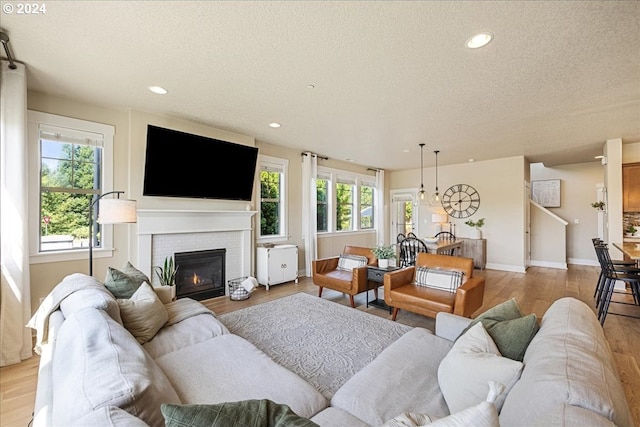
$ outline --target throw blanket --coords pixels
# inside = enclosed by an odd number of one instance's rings
[[[29,321],[26,326],[36,330],[36,343],[34,349],[35,352],[40,355],[42,346],[48,342],[48,329],[49,318],[52,313],[59,308],[61,302],[70,295],[75,292],[83,289],[94,288],[99,291],[107,293],[113,298],[110,292],[106,289],[104,285],[94,278],[81,273],[75,273],[65,277],[62,282],[55,287],[45,298],[36,312]]]
[[[315,423],[294,413],[287,405],[275,403],[266,399],[261,400],[250,400],[217,404],[196,404],[184,405],[162,404],[161,409],[167,427],[192,426],[196,425],[214,427],[319,427]]]
[[[208,314],[215,315],[213,312],[199,302],[189,298],[183,298],[166,304],[165,305],[168,315],[168,320],[164,327],[172,325],[193,316],[201,314]]]

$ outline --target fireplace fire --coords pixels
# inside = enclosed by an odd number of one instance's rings
[[[199,300],[225,295],[225,261],[226,249],[214,249],[201,251],[181,252],[174,254],[177,267],[176,288],[176,292],[177,298],[188,297]]]

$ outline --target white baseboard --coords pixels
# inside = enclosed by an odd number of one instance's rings
[[[599,264],[597,260],[585,259],[569,258],[568,260],[568,264],[578,265],[599,266]]]
[[[522,273],[526,273],[526,269],[522,266],[510,265],[497,264],[491,263],[487,263],[486,268],[487,269],[497,270],[504,271]]]
[[[534,260],[530,260],[531,266],[542,267],[560,269],[566,270],[568,267],[567,268],[567,263],[555,262],[544,261]]]

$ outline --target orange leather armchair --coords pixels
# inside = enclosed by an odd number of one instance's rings
[[[485,279],[479,276],[473,277],[473,259],[453,256],[427,253],[418,253],[416,261],[416,265],[384,274],[384,293],[385,301],[388,305],[393,307],[392,319],[395,320],[400,309],[435,318],[438,312],[452,313],[460,316],[469,317],[482,306],[484,293]],[[433,268],[452,269],[464,271],[463,284],[454,292],[431,288],[414,284],[416,267],[421,266]]]
[[[350,306],[355,308],[354,295],[363,292],[367,290],[367,266],[355,268],[351,271],[337,269],[338,265],[339,257],[334,257],[315,260],[312,263],[313,275],[313,283],[320,287],[318,295],[320,298],[324,287],[350,295]],[[368,265],[377,266],[377,259],[369,248],[353,246],[345,246],[343,254],[359,255],[368,257]]]

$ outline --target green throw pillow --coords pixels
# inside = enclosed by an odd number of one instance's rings
[[[161,404],[161,411],[164,417],[166,427],[290,427],[319,427],[316,423],[297,415],[286,405],[264,399],[262,400],[250,400],[217,404],[188,404],[184,405],[166,404]]]
[[[461,335],[480,321],[493,340],[503,356],[518,361],[522,361],[526,350],[529,344],[537,332],[539,328],[535,314],[524,315],[520,309],[515,299],[515,297],[486,311],[471,322]]]
[[[143,282],[146,282],[150,284],[149,278],[143,273],[136,269],[128,262],[124,269],[122,271],[109,267],[105,281],[105,287],[113,294],[116,299],[128,299],[133,295]]]
[[[122,270],[122,272],[134,278],[139,280],[144,281],[151,285],[151,281],[149,277],[139,270],[134,267],[129,261]]]

